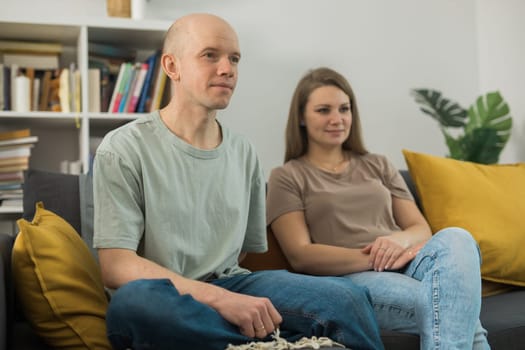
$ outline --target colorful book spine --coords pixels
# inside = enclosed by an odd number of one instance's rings
[[[137,108],[135,112],[141,113],[148,112],[147,103],[149,98],[151,98],[152,84],[153,77],[159,63],[160,57],[160,50],[155,53],[147,58],[146,62],[148,65],[148,70],[146,74],[144,85],[143,89],[142,89]]]
[[[145,79],[148,69],[148,64],[146,63],[142,63],[138,72],[136,82],[127,111],[129,113],[133,113],[136,111],[140,95],[142,90],[143,90]]]

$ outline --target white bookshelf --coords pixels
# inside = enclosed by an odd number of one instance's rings
[[[107,17],[95,18],[83,18],[57,19],[25,17],[5,18],[0,13],[0,40],[19,40],[61,43],[64,49],[60,59],[60,67],[67,67],[71,62],[75,62],[81,72],[81,95],[82,101],[80,113],[44,112],[24,112],[0,111],[0,131],[22,128],[30,128],[32,135],[39,136],[39,141],[32,151],[30,167],[56,172],[60,171],[60,161],[65,160],[72,161],[81,160],[83,173],[88,171],[90,159],[89,146],[91,137],[101,138],[109,131],[136,118],[137,114],[92,113],[88,111],[88,46],[90,42],[102,43],[137,50],[137,61],[143,60],[162,46],[164,35],[172,22],[155,20],[139,20]],[[22,213],[22,208],[0,208],[0,214],[3,218],[7,214]]]

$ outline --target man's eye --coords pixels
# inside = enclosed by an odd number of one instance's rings
[[[216,57],[215,53],[211,52],[208,52],[204,54],[205,57],[210,59],[214,59]]]
[[[230,59],[231,63],[235,64],[239,63],[240,59],[240,57],[236,56],[231,56]]]

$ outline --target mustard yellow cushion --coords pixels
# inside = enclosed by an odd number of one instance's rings
[[[33,221],[29,222],[23,219],[16,221],[20,231],[15,241],[12,257],[12,271],[17,295],[26,317],[38,335],[54,348],[69,349],[112,349],[106,337],[105,315],[108,303],[104,291],[99,268],[84,242],[71,225],[54,213],[44,209],[42,203],[38,203]]]
[[[481,250],[482,260],[481,272],[482,278],[488,281],[525,287],[525,255],[523,251],[525,244],[525,163],[486,165],[427,155],[403,150],[404,157],[420,198],[425,216],[434,232],[449,226],[458,226],[467,229],[477,241]]]

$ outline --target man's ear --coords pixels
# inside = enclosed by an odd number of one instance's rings
[[[174,81],[178,81],[180,78],[179,66],[177,57],[175,55],[171,54],[164,53],[161,57],[161,64],[164,71],[170,80]]]

